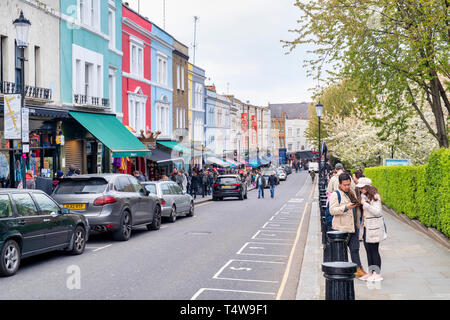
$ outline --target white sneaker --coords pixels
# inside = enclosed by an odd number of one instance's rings
[[[362,281],[367,281],[369,277],[370,277],[374,274],[368,273],[367,272],[364,276],[357,278]]]
[[[381,274],[372,273],[374,274],[368,278],[367,281],[382,281],[383,279],[381,275]]]

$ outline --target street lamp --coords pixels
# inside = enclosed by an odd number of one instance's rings
[[[319,189],[320,187],[321,169],[321,156],[322,158],[321,151],[321,133],[321,122],[320,122],[323,110],[323,105],[319,102],[316,106],[316,112],[318,119],[318,129],[319,151]]]
[[[31,24],[31,22],[24,17],[22,9],[19,18],[13,21],[14,26],[16,31],[16,40],[20,55],[21,56],[17,58],[21,61],[21,76],[20,83],[21,105],[21,115],[23,114],[23,110],[25,106],[25,72],[24,68],[25,58],[24,54],[25,48],[27,48],[29,44],[29,35]],[[22,180],[23,188],[26,189],[26,174],[25,170],[26,166],[26,157],[23,152],[24,145],[23,138],[23,134],[21,134],[22,138],[22,157],[23,161],[22,168]],[[23,130],[23,125],[21,125],[21,130]]]

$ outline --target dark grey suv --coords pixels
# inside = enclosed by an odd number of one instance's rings
[[[87,174],[66,178],[62,180],[52,194],[53,198],[63,206],[70,209],[72,212],[82,214],[87,218],[93,231],[112,231],[114,240],[127,241],[131,236],[131,231],[133,227],[140,226],[147,226],[148,230],[156,230],[160,229],[161,221],[161,205],[157,196],[151,194],[138,182],[136,178],[130,175],[120,174]]]

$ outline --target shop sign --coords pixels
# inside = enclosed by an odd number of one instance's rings
[[[4,103],[5,107],[4,114],[4,140],[13,139],[21,139],[21,95],[17,94],[13,94],[11,95],[4,95]]]
[[[29,137],[29,109],[27,108],[22,108],[21,112],[22,118],[21,116],[22,128],[22,143],[28,143],[30,142]]]

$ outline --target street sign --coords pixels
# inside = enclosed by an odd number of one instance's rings
[[[29,109],[27,108],[22,108],[21,112],[22,118],[21,116],[22,130],[22,143],[29,143]]]
[[[384,166],[410,166],[411,164],[411,160],[409,159],[384,159]]]

